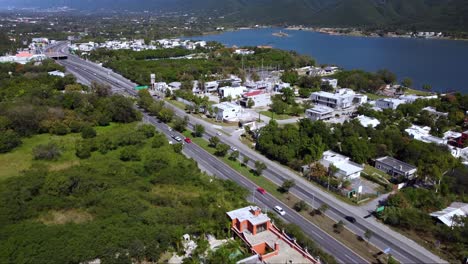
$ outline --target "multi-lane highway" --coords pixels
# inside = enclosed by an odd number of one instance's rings
[[[354,216],[357,220],[355,224],[347,223],[347,228],[360,236],[369,228],[374,234],[370,242],[382,250],[391,248],[391,254],[400,261],[406,263],[444,263],[444,261],[412,241],[377,222],[373,218],[363,219],[369,213],[342,202],[331,195],[312,185],[297,175],[285,168],[267,159],[234,139],[227,137],[221,137],[221,140],[230,145],[238,148],[242,155],[247,156],[253,161],[258,160],[265,162],[268,166],[263,175],[280,186],[285,179],[296,179],[296,186],[290,191],[295,195],[316,207],[324,202],[330,206],[327,215],[336,220],[340,220],[347,216]],[[115,93],[137,95],[133,88],[136,84],[111,71],[96,64],[71,55],[68,59],[59,61],[68,71],[76,76],[79,81],[85,84],[90,84],[93,80],[111,85]],[[336,257],[342,263],[361,263],[366,261],[359,256],[295,212],[283,205],[283,207],[287,212],[285,219],[298,225],[325,250]],[[193,158],[205,169],[218,177],[231,179],[249,190],[253,190],[257,186],[222,162],[194,144],[187,144],[184,150],[185,154]],[[205,126],[207,131],[205,138],[215,135],[217,131],[213,130],[212,125],[201,120],[191,117],[189,121],[189,127],[199,123]],[[269,207],[281,204],[278,200],[270,195],[256,195],[257,201]],[[145,119],[167,134],[167,130],[152,117],[145,114]],[[54,51],[67,53],[67,43],[60,43],[50,48]],[[179,115],[185,115],[184,111],[174,107],[174,111]]]

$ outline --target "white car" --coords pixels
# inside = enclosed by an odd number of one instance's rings
[[[217,132],[216,135],[221,136],[223,134],[221,132]]]
[[[275,206],[274,209],[276,212],[283,216],[287,213],[279,206]]]
[[[237,151],[239,150],[235,147],[234,147],[229,148],[233,151]]]

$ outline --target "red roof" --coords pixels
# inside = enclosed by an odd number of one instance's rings
[[[258,90],[254,91],[248,92],[243,95],[246,97],[250,97],[258,95],[263,93],[263,91]]]
[[[31,53],[27,52],[20,52],[15,56],[18,57],[32,57],[33,55]]]

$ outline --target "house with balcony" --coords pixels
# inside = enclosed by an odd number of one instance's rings
[[[310,98],[315,104],[322,105],[336,109],[344,109],[352,107],[354,105],[359,105],[367,102],[367,96],[363,95],[357,94],[351,89],[344,88],[338,90],[334,93],[327,92],[321,91],[312,93]]]
[[[334,115],[334,109],[330,107],[321,105],[315,105],[315,106],[305,111],[305,116],[311,120],[313,121],[326,120],[331,119]]]
[[[308,253],[307,249],[303,249],[297,242],[275,226],[267,215],[263,213],[259,207],[255,206],[249,206],[228,212],[226,212],[231,222],[231,229],[247,246],[253,255],[236,263],[306,263],[318,264],[321,262]]]

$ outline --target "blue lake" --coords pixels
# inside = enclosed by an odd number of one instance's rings
[[[288,33],[290,37],[276,37],[271,34],[280,30],[276,28],[267,28],[263,29],[253,29],[225,32],[221,34],[191,37],[191,39],[195,39],[220,42],[228,46],[246,46],[269,45],[280,49],[297,51],[299,53],[309,55],[316,59],[319,64],[334,64],[345,69],[362,69],[368,71],[376,71],[380,69],[388,69],[397,74],[400,80],[406,77],[412,78],[414,88],[420,88],[424,84],[430,84],[434,90],[442,92],[455,90],[464,93],[468,93],[468,41],[392,38],[375,38],[327,35],[315,32],[305,31],[282,30]]]

